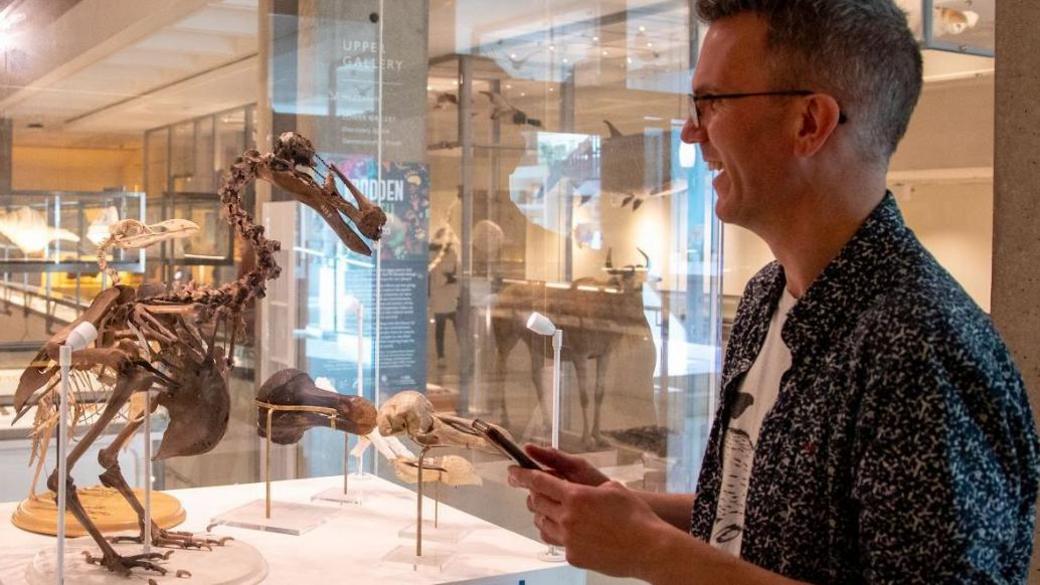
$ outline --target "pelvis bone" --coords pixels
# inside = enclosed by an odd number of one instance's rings
[[[311,377],[301,370],[286,369],[275,373],[258,390],[256,397],[259,402],[280,406],[320,407],[333,409],[336,414],[331,420],[329,415],[312,411],[291,411],[275,410],[271,419],[271,441],[283,445],[297,443],[308,429],[316,427],[332,427],[344,432],[361,435],[368,435],[376,427],[376,409],[369,401],[359,396],[343,395],[318,388]],[[267,407],[258,405],[258,432],[261,437],[266,437]]]

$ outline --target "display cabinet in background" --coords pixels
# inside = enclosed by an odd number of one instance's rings
[[[725,327],[746,281],[772,257],[752,235],[720,226],[713,213],[712,175],[696,147],[681,143],[691,77],[703,31],[688,0],[554,2],[469,0],[319,0],[299,2],[141,0],[114,13],[106,0],[79,0],[13,19],[30,1],[0,12],[0,31],[16,31],[0,49],[6,82],[0,89],[0,125],[12,127],[10,173],[0,164],[0,222],[0,418],[10,423],[13,391],[44,341],[70,323],[110,284],[97,270],[96,238],[115,219],[194,221],[199,232],[138,251],[118,251],[112,262],[125,284],[160,290],[231,283],[257,269],[256,252],[233,232],[217,194],[223,174],[248,149],[271,153],[282,133],[295,132],[313,141],[315,159],[295,168],[359,204],[337,172],[388,215],[382,237],[352,251],[329,226],[328,210],[275,185],[243,188],[242,207],[280,247],[273,257],[280,267],[234,325],[211,329],[212,318],[170,325],[183,306],[157,308],[172,338],[233,347],[219,376],[196,385],[203,401],[219,388],[220,437],[190,456],[161,457],[149,468],[144,451],[161,446],[173,424],[167,410],[157,409],[151,436],[139,435],[121,461],[129,485],[176,491],[186,507],[188,531],[212,530],[263,551],[272,582],[319,580],[361,567],[372,580],[430,582],[583,582],[585,574],[542,562],[523,492],[506,485],[507,460],[499,454],[453,447],[433,454],[439,466],[420,499],[416,462],[423,445],[401,433],[397,444],[344,431],[328,418],[269,442],[265,420],[274,410],[260,393],[289,378],[313,396],[339,403],[357,397],[376,410],[417,393],[433,417],[479,418],[502,427],[520,442],[557,444],[634,489],[693,492],[717,400]],[[991,208],[992,148],[979,128],[992,110],[992,2],[905,2],[924,49],[926,92],[889,177],[909,223],[938,256],[955,257],[952,270],[972,294],[989,290],[988,267],[962,260],[992,235],[979,230]],[[429,530],[427,544],[453,558],[425,573],[387,559],[416,542],[416,505],[433,501],[458,532]],[[0,434],[0,466],[13,485],[6,498],[14,501],[29,489],[35,420],[25,418]],[[96,451],[90,451],[73,470],[78,485],[100,481]],[[118,340],[158,363],[168,357],[131,331]],[[261,501],[275,507],[274,519],[242,521],[241,508]],[[318,495],[341,487],[351,497],[368,488],[371,499],[322,500]],[[116,375],[102,372],[95,405],[104,407]],[[977,242],[944,251],[953,225]],[[96,445],[107,446],[131,419],[127,409]],[[309,535],[288,530],[301,517],[318,518]],[[44,473],[56,467],[52,451],[42,459]],[[178,368],[168,363],[152,367],[163,377]],[[176,358],[207,356],[187,348]]]
[[[123,191],[87,192],[57,191],[21,191],[8,195],[0,195],[0,272],[2,276],[0,299],[8,316],[16,308],[26,314],[26,328],[20,331],[5,330],[0,345],[4,349],[36,348],[54,331],[75,318],[98,292],[110,284],[98,269],[97,248],[109,235],[108,226],[123,219],[143,220],[146,213],[144,193]],[[144,255],[139,250],[118,250],[110,263],[113,269],[126,274],[131,281],[144,270]],[[36,321],[42,322],[42,329],[35,326]]]

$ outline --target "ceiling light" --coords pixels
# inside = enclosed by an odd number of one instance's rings
[[[506,84],[505,87],[507,89],[512,89],[512,88],[511,84]]]
[[[652,48],[653,47],[653,43],[651,42],[647,42],[646,45],[648,48]]]
[[[593,36],[593,40],[594,42],[598,42],[600,40],[599,36]]]
[[[521,92],[521,97],[525,97],[526,96],[526,92]]]
[[[602,52],[603,57],[604,56],[608,56],[608,51],[604,50]]]
[[[646,31],[646,27],[641,25],[641,26],[638,27],[639,32],[644,32]]]
[[[550,51],[555,51],[556,48],[555,45],[550,45],[549,48]]]
[[[5,30],[9,30],[26,19],[24,13],[19,12],[10,14],[4,17],[0,18],[0,31]]]
[[[515,53],[510,53],[510,59],[514,59],[514,60],[518,58],[517,54]]]
[[[567,63],[569,62],[567,58],[566,57],[562,59],[562,62],[566,64]]]

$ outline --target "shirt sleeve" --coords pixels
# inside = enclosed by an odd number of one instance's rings
[[[935,339],[919,344],[905,339],[900,359],[873,364],[874,370],[863,374],[868,381],[857,423],[851,496],[858,513],[859,558],[866,583],[1021,583],[1027,573],[1031,547],[1037,469],[1035,432],[1020,378],[1009,360],[1010,376],[997,365],[965,359],[963,352],[951,351],[938,356]]]

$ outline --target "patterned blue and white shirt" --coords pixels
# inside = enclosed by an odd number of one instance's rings
[[[778,399],[762,424],[747,497],[741,557],[784,576],[815,583],[1024,583],[1030,559],[1040,464],[1040,448],[1022,379],[990,320],[925,249],[905,225],[892,194],[887,196],[791,310],[781,334],[792,355],[792,366],[782,377]],[[742,380],[757,356],[785,282],[784,270],[774,261],[751,280],[740,303],[727,350],[720,403],[704,459],[691,524],[691,534],[708,541],[714,523],[721,481],[723,435]]]

